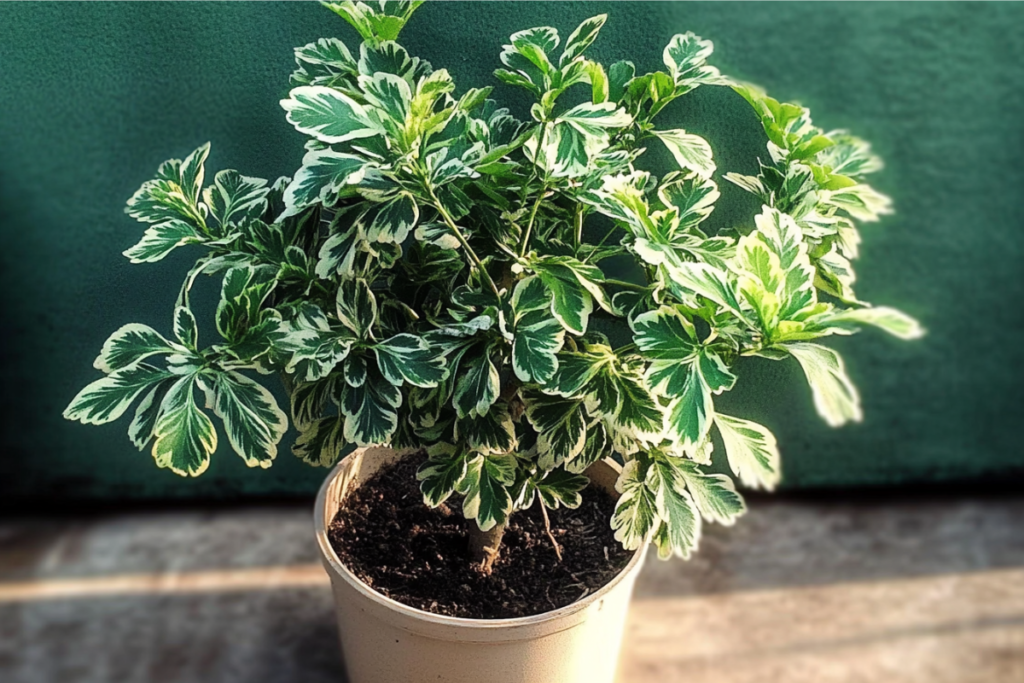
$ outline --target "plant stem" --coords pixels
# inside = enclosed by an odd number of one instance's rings
[[[524,257],[526,253],[535,219],[540,205],[547,191],[546,185],[542,185],[536,201],[533,206],[530,215],[527,225],[520,247],[519,256]]]
[[[432,186],[426,183],[426,188],[435,207],[452,233],[460,243],[465,251],[479,271],[483,280],[488,284],[496,296],[500,301],[500,293],[496,285],[480,259],[470,245],[461,231],[455,224],[450,215],[436,196]]]
[[[478,565],[481,572],[485,575],[490,575],[493,570],[493,565],[499,556],[503,535],[506,527],[505,523],[496,525],[487,531],[482,531],[474,520],[468,523],[469,529],[469,548],[472,561]]]
[[[647,286],[614,279],[609,279],[605,278],[604,283],[638,291],[645,291],[649,288]]]
[[[525,256],[528,246],[536,214],[547,190],[546,183],[542,183],[541,190],[533,207],[530,216],[520,247],[519,253],[520,257]],[[545,139],[547,132],[547,123],[544,121],[540,121],[541,126],[538,138],[538,142],[534,159],[534,167],[532,172],[530,181],[524,186],[524,192],[529,183],[537,176],[538,161],[542,152]]]
[[[560,546],[552,534],[549,517],[545,505],[538,494],[537,501],[543,517],[546,533],[554,548],[558,561],[562,562],[562,554]]]
[[[578,250],[582,242],[583,212],[583,205],[578,203],[575,210],[574,219],[575,227],[574,236],[576,249]]]

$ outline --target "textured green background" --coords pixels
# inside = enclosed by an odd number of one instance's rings
[[[813,415],[809,393],[794,364],[748,363],[726,408],[764,422],[778,434],[788,487],[988,478],[1023,471],[1018,432],[1022,416],[1024,203],[1024,6],[1017,4],[872,4],[476,3],[426,3],[402,36],[410,51],[450,70],[462,86],[490,84],[502,41],[514,30],[547,23],[567,33],[584,17],[604,11],[612,15],[592,55],[605,62],[630,57],[641,71],[659,67],[661,50],[673,33],[691,30],[716,42],[714,62],[729,73],[761,84],[777,97],[809,104],[825,128],[847,127],[873,141],[889,165],[872,183],[895,198],[898,215],[865,227],[859,291],[868,301],[889,303],[918,316],[931,331],[926,340],[907,345],[874,333],[837,341],[864,396],[865,423],[831,431]],[[272,470],[251,472],[224,448],[201,479],[185,480],[155,468],[148,455],[132,450],[123,423],[91,428],[62,421],[60,411],[79,388],[97,376],[90,363],[108,333],[129,320],[167,330],[178,283],[192,253],[178,254],[156,265],[131,266],[119,253],[137,240],[142,229],[122,213],[123,203],[160,162],[212,140],[211,171],[230,166],[268,179],[292,172],[300,162],[303,138],[289,127],[276,103],[286,92],[294,47],[331,34],[355,44],[354,32],[344,22],[312,3],[124,4],[0,4],[0,285],[2,289],[0,499],[125,496],[217,496],[311,492],[324,473],[303,466],[284,449]],[[732,91],[704,87],[667,110],[663,122],[710,134],[720,169],[752,173],[764,140],[753,117]],[[742,219],[755,209],[741,192],[725,189],[717,222]]]

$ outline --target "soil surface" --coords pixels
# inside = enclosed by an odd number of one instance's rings
[[[423,504],[415,474],[424,456],[411,456],[379,472],[349,495],[328,529],[329,540],[342,562],[358,577],[381,594],[412,607],[441,615],[482,619],[512,618],[538,614],[566,606],[601,588],[621,571],[632,555],[615,540],[609,523],[615,504],[611,496],[591,485],[582,492],[583,503],[577,510],[561,509],[549,511],[552,533],[562,549],[562,561],[558,559],[544,528],[543,518],[536,502],[530,509],[513,514],[507,527],[500,555],[488,577],[472,564],[468,551],[468,522],[461,514],[461,502],[454,497],[436,510]]]

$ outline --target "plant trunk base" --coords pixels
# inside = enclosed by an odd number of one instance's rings
[[[480,571],[485,575],[491,575],[494,563],[498,558],[505,529],[505,524],[496,525],[487,531],[481,531],[474,521],[469,526],[469,549],[473,562],[478,565]]]

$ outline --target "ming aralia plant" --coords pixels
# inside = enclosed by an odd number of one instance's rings
[[[279,374],[290,398],[297,457],[328,468],[355,444],[424,448],[430,456],[418,474],[426,505],[439,506],[456,493],[470,525],[475,558],[488,571],[509,516],[534,504],[547,508],[579,505],[588,465],[613,452],[624,461],[612,527],[626,549],[653,539],[662,557],[691,555],[705,521],[731,524],[746,508],[730,476],[708,473],[716,430],[730,471],[746,487],[771,489],[781,476],[776,439],[763,425],[715,411],[715,398],[736,385],[735,364],[743,355],[798,362],[804,371],[818,412],[832,426],[862,419],[859,398],[838,353],[814,340],[872,325],[907,340],[923,333],[915,321],[894,309],[871,306],[854,296],[852,266],[860,241],[855,223],[890,213],[890,200],[863,182],[881,163],[865,142],[841,131],[825,132],[812,124],[808,110],[731,80],[707,63],[713,44],[690,33],[674,36],[663,52],[665,70],[640,75],[629,60],[604,66],[584,56],[607,17],[588,18],[562,42],[554,27],[514,33],[500,55],[499,82],[525,90],[534,101],[524,122],[490,99],[491,87],[458,92],[450,74],[408,54],[394,39],[418,3],[330,3],[364,38],[356,52],[330,37],[297,49],[291,94],[281,102],[290,123],[308,138],[301,168],[272,184],[225,169],[204,189],[205,144],[182,161],[170,160],[128,200],[127,214],[149,225],[139,243],[124,252],[133,263],[156,262],[183,244],[205,249],[187,276],[174,309],[171,338],[143,324],[126,324],[106,341],[94,366],[105,374],[75,396],[64,417],[98,425],[118,418],[139,398],[128,436],[139,449],[150,446],[157,465],[193,477],[204,472],[219,440],[209,410],[221,420],[229,445],[252,467],[270,467],[289,421],[259,377]],[[769,140],[756,177],[726,173],[721,177],[756,195],[764,206],[749,222],[710,236],[701,228],[719,197],[712,148],[698,135],[655,123],[665,106],[701,86],[731,87],[751,104]],[[222,277],[215,345],[201,345],[188,293],[199,274]],[[640,166],[647,145],[665,146],[679,168],[658,179]],[[637,276],[629,281],[608,278],[601,262],[622,254],[632,258]]]

